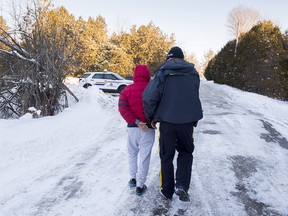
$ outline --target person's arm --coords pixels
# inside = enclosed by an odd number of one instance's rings
[[[136,118],[135,114],[131,111],[130,106],[129,108],[128,98],[126,94],[127,89],[124,89],[121,93],[119,97],[118,104],[118,109],[121,115],[125,120],[128,123],[132,125],[136,123]]]
[[[163,87],[164,83],[159,76],[155,76],[155,78],[151,81],[149,83],[145,89],[142,95],[142,98],[144,107],[144,111],[148,122],[151,123],[151,122],[156,111],[159,103],[161,99],[163,91]]]

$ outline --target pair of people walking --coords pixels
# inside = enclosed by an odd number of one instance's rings
[[[128,141],[129,171],[131,178],[128,184],[131,188],[136,186],[136,194],[141,195],[145,192],[147,188],[145,184],[150,162],[151,154],[151,150],[154,142],[156,123],[160,122],[159,129],[159,153],[161,162],[160,177],[160,194],[167,199],[171,200],[174,193],[178,196],[181,201],[190,201],[188,192],[191,179],[194,146],[193,135],[193,128],[197,126],[198,121],[203,117],[201,103],[199,97],[199,90],[200,82],[199,75],[193,64],[184,60],[184,55],[182,51],[179,47],[173,47],[167,55],[165,63],[156,71],[154,79],[150,82],[150,69],[145,65],[137,65],[134,71],[134,83],[128,86],[121,92],[118,105],[120,113],[128,124]],[[176,179],[174,176],[174,170],[173,161],[176,150],[178,153],[176,175]]]

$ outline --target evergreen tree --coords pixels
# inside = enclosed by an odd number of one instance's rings
[[[131,43],[131,37],[129,33],[123,32],[118,33],[120,34],[113,33],[111,37],[111,45],[112,47],[110,57],[110,61],[111,67],[115,68],[114,70],[124,77],[133,75],[133,71],[135,66],[133,61],[133,57],[130,51]]]
[[[132,60],[132,65],[127,66],[131,68],[131,74],[136,64],[146,64],[150,67],[152,76],[157,68],[162,64],[165,59],[166,55],[169,50],[175,43],[174,35],[172,35],[168,38],[162,31],[151,22],[147,25],[141,25],[138,29],[135,25],[131,28],[129,33],[125,33],[123,32],[118,35],[114,34],[112,38],[112,42],[117,46],[124,50]],[[130,60],[128,64],[131,64]]]
[[[152,75],[164,61],[169,50],[175,43],[174,34],[169,38],[161,31],[159,27],[154,26],[154,25],[151,21],[147,26],[141,25],[138,29],[134,25],[131,30],[131,50],[133,58],[134,64],[148,64],[151,70]]]
[[[51,56],[55,50],[61,50],[63,56],[58,56],[59,60],[65,63],[65,75],[70,74],[74,69],[77,64],[77,59],[75,54],[82,48],[79,42],[79,38],[81,34],[81,30],[73,15],[68,12],[67,9],[62,6],[58,8],[54,9],[52,5],[48,5],[44,8],[42,8],[36,23],[33,25],[38,25],[34,27],[32,35],[35,37],[40,33],[43,34],[42,36],[47,38],[47,42],[50,45],[46,47]],[[33,43],[29,45],[36,46]],[[69,63],[66,64],[65,61],[69,61]],[[37,41],[37,38],[33,41]]]
[[[247,33],[242,38],[238,47],[238,53],[236,57],[233,54],[233,47],[235,44],[235,40],[228,42],[224,48],[217,54],[213,60],[209,62],[208,66],[205,71],[205,76],[208,80],[211,79],[218,83],[223,83],[245,90],[265,95],[279,99],[288,100],[287,93],[287,57],[288,59],[287,47],[279,28],[270,21],[264,21],[255,26]]]
[[[108,48],[107,46],[106,50],[108,51],[107,54],[106,58],[109,59],[108,65],[107,66],[107,70],[111,71],[116,72],[122,76],[124,77],[128,76],[132,76],[133,74],[134,67],[132,58],[122,49],[121,48],[114,45],[115,44],[110,43]]]
[[[101,71],[107,69],[107,65],[108,61],[107,61],[105,52],[107,52],[106,48],[109,42],[107,31],[107,25],[104,18],[101,16],[99,16],[95,19],[89,17],[87,22],[83,22],[83,32],[80,39],[81,43],[83,47],[78,54],[78,59],[81,61],[79,70],[83,72],[86,71]]]

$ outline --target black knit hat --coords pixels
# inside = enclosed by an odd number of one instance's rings
[[[182,49],[176,46],[174,47],[172,47],[167,55],[166,60],[166,61],[171,58],[177,58],[184,59],[184,55]]]

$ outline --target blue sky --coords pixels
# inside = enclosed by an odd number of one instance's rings
[[[247,7],[257,10],[265,19],[269,19],[281,27],[282,30],[288,29],[288,15],[287,17],[288,4],[287,0],[202,0],[195,1],[191,0],[181,0],[177,1],[165,0],[147,0],[143,1],[127,0],[77,0],[53,0],[55,6],[63,5],[70,13],[74,14],[77,19],[80,15],[86,20],[89,16],[94,18],[99,15],[103,16],[108,26],[109,32],[120,30],[120,26],[124,25],[124,29],[129,30],[132,25],[146,25],[151,21],[164,32],[163,33],[169,36],[173,33],[176,38],[177,45],[181,47],[188,54],[195,54],[200,59],[207,50],[211,49],[216,52],[220,50],[229,40],[233,39],[226,26],[229,12],[234,8],[241,5]]]

